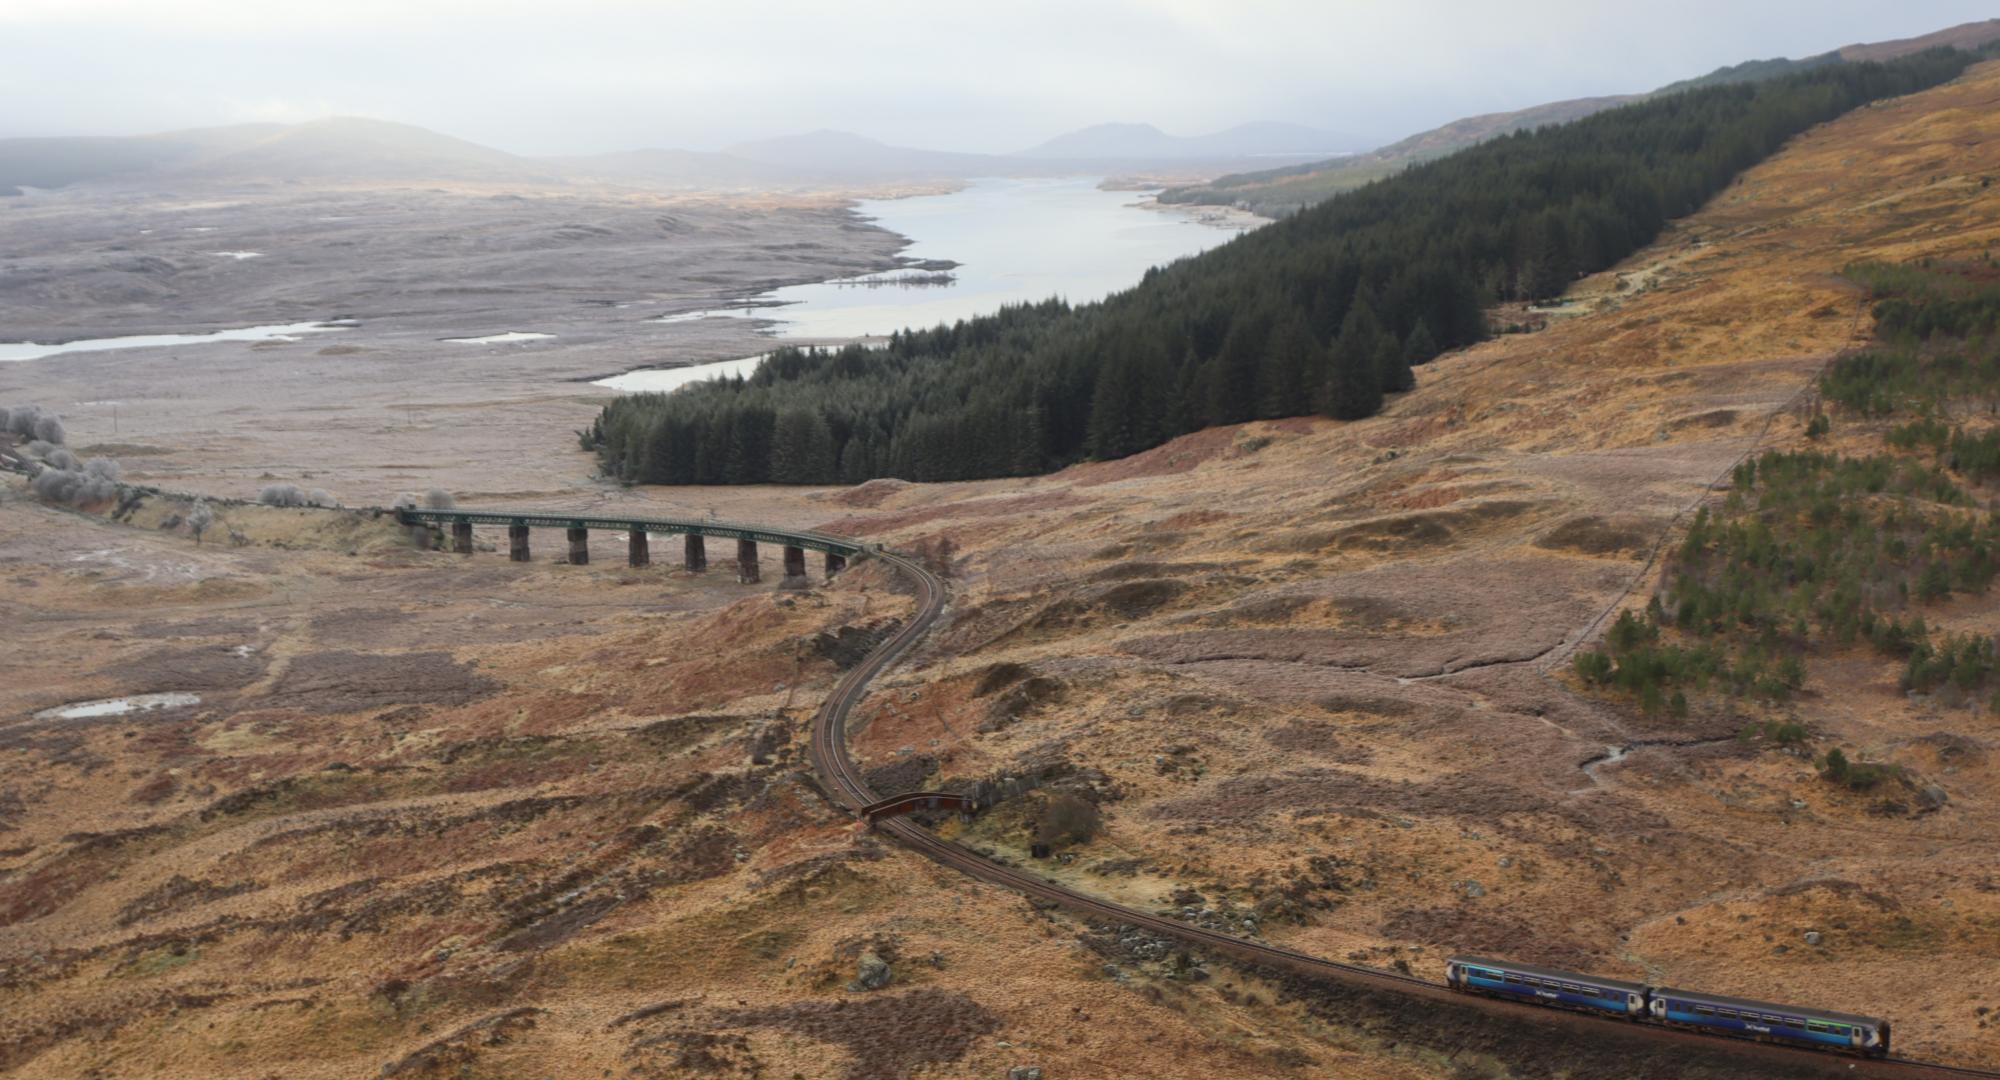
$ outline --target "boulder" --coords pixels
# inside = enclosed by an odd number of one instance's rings
[[[847,990],[858,992],[877,990],[889,984],[893,977],[891,966],[873,951],[862,953],[857,964],[857,977],[848,984]]]

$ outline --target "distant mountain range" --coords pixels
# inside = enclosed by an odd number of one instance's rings
[[[1003,156],[939,151],[895,146],[848,132],[821,130],[808,133],[734,144],[723,152],[728,156],[791,170],[802,175],[867,177],[890,176],[916,179],[943,178],[1003,174],[1017,170],[1020,164]]]
[[[1186,137],[1169,135],[1148,123],[1108,123],[1077,130],[1019,152],[1014,156],[1042,159],[1170,160],[1248,158],[1282,156],[1322,156],[1364,149],[1363,140],[1296,124],[1266,122],[1243,124],[1209,135]]]
[[[1146,125],[1106,125],[1067,134],[1024,153],[1008,155],[959,153],[896,146],[850,133],[827,130],[740,143],[720,152],[649,149],[594,155],[542,158],[520,156],[410,125],[340,116],[298,124],[250,124],[143,136],[0,139],[0,194],[19,187],[52,188],[87,182],[169,187],[194,183],[434,183],[556,185],[593,181],[688,190],[785,190],[850,186],[897,180],[959,179],[986,176],[1098,175],[1151,169],[1209,175],[1279,157],[1305,160],[1325,155],[1333,137],[1304,128],[1275,124],[1246,125],[1209,136],[1179,139]]]
[[[1202,136],[1174,136],[1144,123],[1107,123],[1079,129],[1011,154],[960,153],[896,146],[847,132],[825,130],[740,143],[716,153],[662,148],[558,158],[524,157],[405,124],[343,116],[298,124],[250,124],[129,137],[0,138],[0,196],[24,187],[57,188],[82,182],[164,190],[195,184],[360,183],[549,186],[601,182],[664,190],[836,190],[893,181],[1009,176],[1146,174],[1220,179],[1168,191],[1169,201],[1242,205],[1267,214],[1284,213],[1402,168],[1509,132],[1573,120],[1650,95],[1636,94],[1584,98],[1465,118],[1364,153],[1353,136],[1296,124],[1252,122]],[[1663,87],[1652,95],[1717,83],[1771,78],[1842,60],[1885,60],[1938,45],[1972,48],[2000,39],[2000,18],[1903,40],[1856,45],[1799,60],[1755,60]]]
[[[560,172],[548,163],[517,156],[410,125],[341,116],[296,124],[248,124],[143,136],[0,139],[0,190],[10,187],[56,188],[82,182],[127,182],[169,187],[197,182],[485,181],[514,183],[556,180]]]
[[[1942,45],[1973,50],[2000,39],[2000,18],[1959,25],[1918,37],[1875,43],[1857,44],[1807,58],[1755,60],[1721,68],[1706,75],[1676,82],[1647,93],[1602,96],[1561,101],[1520,110],[1463,118],[1363,154],[1226,175],[1207,183],[1169,189],[1161,197],[1168,202],[1239,206],[1269,216],[1283,215],[1392,173],[1403,167],[1516,131],[1572,121],[1608,109],[1658,95],[1712,85],[1775,78],[1842,61],[1886,60]]]

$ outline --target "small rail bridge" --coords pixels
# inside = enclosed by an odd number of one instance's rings
[[[400,508],[395,511],[399,523],[408,526],[429,526],[449,533],[453,552],[472,554],[475,526],[504,527],[508,530],[510,559],[519,562],[530,561],[530,531],[536,527],[564,529],[568,544],[568,561],[576,566],[589,563],[589,534],[591,530],[622,532],[627,536],[628,566],[641,567],[651,565],[649,536],[658,534],[683,536],[683,563],[688,571],[701,572],[708,568],[705,538],[735,539],[738,581],[749,583],[761,580],[759,542],[782,547],[785,579],[806,578],[806,551],[811,550],[823,553],[825,574],[829,579],[845,567],[850,558],[870,553],[870,547],[851,539],[808,531],[793,531],[704,519],[627,518],[540,511],[494,511]]]
[[[957,812],[962,819],[970,819],[978,809],[978,804],[969,797],[951,793],[926,791],[909,793],[885,798],[862,807],[859,812],[861,819],[871,827],[880,820],[921,811],[952,810]]]

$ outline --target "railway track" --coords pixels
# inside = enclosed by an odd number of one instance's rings
[[[1462,994],[1439,983],[1391,971],[1334,961],[1278,946],[1217,932],[1080,893],[1022,869],[997,864],[906,819],[880,821],[875,827],[921,855],[968,875],[1109,923],[1131,926],[1246,963],[1362,988],[1466,1006],[1542,1024],[1572,1026],[1581,1035],[1613,1029],[1620,1033],[1703,1048],[1734,1041],[1744,1053],[1795,1067],[1821,1067],[1831,1074],[1876,1077],[1961,1077],[2000,1078],[2000,1071],[1896,1058],[1870,1060],[1831,1056],[1823,1052],[1632,1023]],[[871,681],[894,664],[922,638],[945,607],[945,583],[914,559],[883,551],[879,556],[918,587],[918,608],[910,619],[838,682],[814,717],[809,752],[833,796],[853,812],[879,799],[846,751],[845,721],[867,695]]]

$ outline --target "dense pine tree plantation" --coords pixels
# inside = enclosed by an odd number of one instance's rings
[[[1338,197],[1194,257],[1152,270],[1132,289],[1078,308],[1053,299],[946,326],[898,333],[885,349],[779,350],[748,379],[718,380],[662,395],[629,395],[610,404],[583,437],[609,474],[633,482],[714,484],[855,482],[882,475],[922,481],[1036,474],[1084,459],[1125,456],[1207,426],[1314,413],[1351,420],[1378,412],[1386,395],[1411,388],[1411,367],[1485,337],[1484,308],[1497,301],[1551,299],[1582,274],[1607,268],[1651,240],[1669,219],[1690,213],[1797,133],[1868,102],[1933,86],[1956,76],[1974,57],[1937,49],[1886,64],[1841,64],[1762,83],[1697,89],[1480,145]]]

